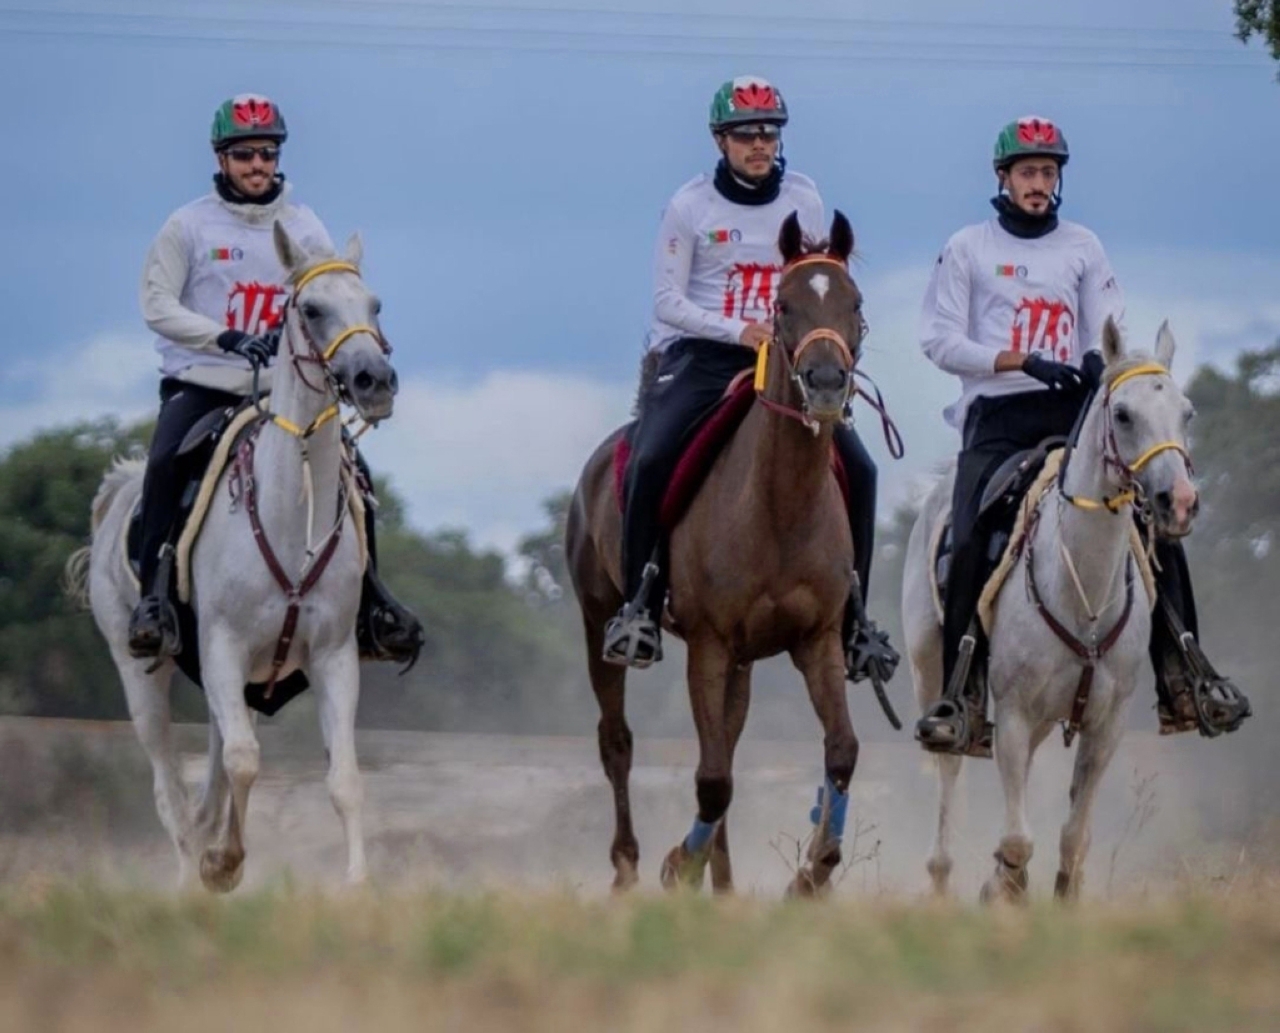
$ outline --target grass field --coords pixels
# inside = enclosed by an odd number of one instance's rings
[[[1045,901],[1025,910],[988,911],[909,900],[836,900],[816,905],[686,896],[588,900],[572,894],[327,894],[279,886],[227,899],[169,897],[79,883],[10,887],[0,895],[0,1029],[107,1033],[143,1031],[532,1030],[974,1030],[1099,1031],[1280,1029],[1280,885],[1260,879],[1222,891],[1060,908]]]

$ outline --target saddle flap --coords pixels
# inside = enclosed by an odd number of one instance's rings
[[[227,406],[212,410],[194,423],[183,438],[177,453],[178,457],[184,457],[194,452],[208,442],[211,446],[230,422],[237,411],[237,407]]]
[[[989,480],[981,498],[979,513],[984,514],[996,507],[1013,506],[1024,496],[1039,474],[1050,451],[1065,446],[1066,438],[1062,436],[1051,436],[1041,441],[1033,448],[1017,452],[1001,464]]]

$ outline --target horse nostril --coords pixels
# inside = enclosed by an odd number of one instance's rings
[[[374,384],[374,378],[366,371],[361,371],[354,377],[354,386],[361,391],[368,391]]]
[[[848,374],[842,368],[831,366],[813,367],[804,373],[805,382],[810,389],[832,391],[841,389],[845,386]]]
[[[398,392],[398,387],[399,383],[398,378],[398,373],[393,370],[390,372],[389,385],[390,389],[393,394]]]
[[[1163,512],[1169,512],[1172,508],[1173,503],[1171,491],[1161,491],[1155,495],[1155,502],[1157,509]]]

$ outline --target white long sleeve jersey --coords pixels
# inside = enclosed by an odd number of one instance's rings
[[[753,206],[733,203],[719,194],[710,175],[703,174],[680,187],[665,209],[655,249],[655,286],[653,315],[646,346],[659,351],[681,337],[697,337],[737,344],[747,323],[771,321],[781,263],[776,243],[782,222],[794,211],[798,213],[803,232],[817,240],[826,234],[823,204],[813,180],[789,170],[783,177],[779,196],[768,204]]]
[[[1026,239],[1013,236],[994,219],[964,228],[951,237],[935,264],[923,303],[920,333],[923,352],[938,368],[961,377],[962,395],[943,412],[949,424],[960,428],[973,399],[1045,389],[1043,385],[1020,371],[995,373],[994,366],[999,351],[1044,352],[1048,358],[1078,366],[1086,351],[1099,348],[1102,329],[1109,314],[1122,326],[1125,302],[1097,235],[1076,223],[1061,221],[1056,229],[1040,238]]]
[[[248,393],[251,385],[251,367],[245,359],[221,351],[215,340],[227,328],[258,334],[277,324],[289,294],[287,274],[275,252],[272,223],[279,219],[293,238],[308,250],[333,249],[328,233],[310,208],[287,201],[290,190],[288,183],[279,197],[265,205],[231,204],[213,192],[182,207],[169,218],[152,244],[145,263],[140,286],[140,305],[148,327],[157,334],[156,346],[164,376],[236,393]],[[262,387],[269,387],[269,376],[263,376]]]

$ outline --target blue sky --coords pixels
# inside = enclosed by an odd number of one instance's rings
[[[879,379],[908,437],[909,458],[892,468],[868,425],[893,500],[957,444],[938,413],[954,389],[919,356],[914,322],[930,261],[951,231],[989,215],[991,141],[1002,123],[1022,113],[1046,114],[1063,126],[1073,149],[1064,213],[1099,232],[1128,296],[1131,338],[1146,343],[1167,315],[1181,344],[1180,373],[1280,337],[1280,209],[1272,193],[1280,161],[1279,88],[1263,51],[1234,41],[1229,0],[1086,0],[1054,10],[1001,1],[668,3],[683,13],[641,13],[639,0],[551,0],[440,4],[403,0],[267,0],[258,4],[79,0],[0,2],[0,81],[15,130],[0,169],[0,190],[10,199],[0,257],[7,323],[0,354],[0,446],[43,426],[106,412],[139,417],[153,402],[156,372],[136,303],[136,280],[148,242],[172,209],[208,189],[208,125],[215,105],[234,92],[266,91],[282,106],[292,130],[283,169],[339,240],[359,229],[405,387],[394,419],[367,439],[370,458],[404,493],[419,527],[467,526],[479,540],[506,547],[540,522],[539,499],[571,482],[594,441],[626,415],[650,301],[650,254],[661,206],[680,183],[714,163],[705,110],[717,84],[738,73],[764,74],[781,86],[793,111],[786,153],[855,224],[871,331],[867,369]]]

